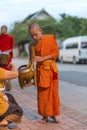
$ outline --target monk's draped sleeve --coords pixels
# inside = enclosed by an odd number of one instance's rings
[[[58,45],[56,41],[56,37],[53,35],[51,38],[51,49],[52,47],[50,55],[55,59],[59,57],[59,52]]]

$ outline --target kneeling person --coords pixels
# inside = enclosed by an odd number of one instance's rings
[[[0,127],[9,126],[10,123],[14,122],[18,123],[16,122],[20,121],[21,118],[23,114],[23,112],[21,108],[17,103],[12,95],[8,93],[4,93],[4,90],[5,88],[3,84],[3,81],[9,79],[7,80],[15,78],[18,76],[18,71],[15,65],[13,64],[11,64],[11,71],[10,71],[0,68]]]

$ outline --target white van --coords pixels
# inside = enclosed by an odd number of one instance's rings
[[[62,46],[60,50],[60,54],[59,59],[61,63],[66,62],[73,62],[75,64],[79,62],[81,62],[85,61],[83,62],[87,61],[87,36],[77,36],[75,37],[67,38],[62,44]]]

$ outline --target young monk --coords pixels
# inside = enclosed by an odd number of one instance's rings
[[[42,30],[37,23],[32,23],[31,25],[30,23],[28,30],[31,36],[34,40],[35,46],[35,52],[36,56],[33,58],[37,63],[36,67],[37,75],[37,90],[38,94],[37,98],[38,102],[38,113],[44,117],[38,122],[43,123],[49,122],[48,121],[48,117],[52,118],[55,123],[59,123],[59,120],[55,117],[60,114],[60,102],[58,88],[58,69],[55,61],[57,57],[58,59],[59,53],[58,46],[56,42],[56,39],[54,35],[43,35]]]
[[[3,127],[8,126],[9,129],[9,124],[13,122],[17,122],[20,121],[21,118],[23,114],[23,112],[21,108],[16,102],[14,98],[11,94],[7,93],[4,93],[4,90],[5,88],[3,84],[3,81],[9,79],[7,80],[15,78],[18,76],[18,71],[15,65],[14,64],[10,64],[11,70],[11,71],[3,69],[4,68],[0,68],[0,129],[1,130],[1,128],[3,128],[3,130],[5,129]]]

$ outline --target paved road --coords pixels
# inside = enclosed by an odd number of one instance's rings
[[[82,72],[70,71],[66,72],[68,71],[60,71],[59,74],[59,79],[63,81],[64,81],[75,84],[79,86],[86,86],[87,88],[87,73]]]
[[[87,88],[87,65],[85,64],[86,65],[82,64],[78,65],[68,64],[62,64],[58,63],[59,69],[59,79],[63,81],[64,81],[74,84],[81,86],[86,86]]]
[[[69,71],[82,72],[87,73],[87,64],[79,64],[73,65],[75,64],[71,64],[63,63],[65,64],[57,63],[59,67],[59,71]]]

